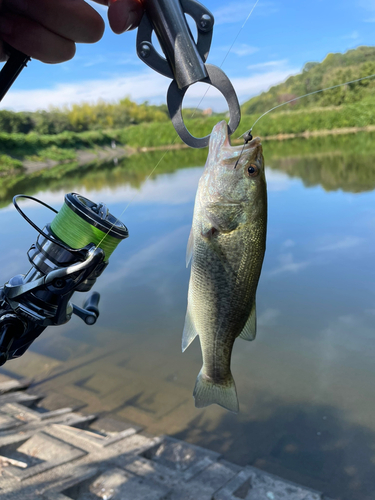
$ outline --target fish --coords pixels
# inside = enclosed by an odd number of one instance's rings
[[[201,345],[203,364],[197,378],[193,394],[196,408],[202,408],[215,403],[233,412],[238,412],[239,406],[235,383],[230,369],[231,357],[234,342],[237,337],[250,341],[256,337],[256,292],[261,272],[266,246],[267,216],[267,193],[262,146],[259,138],[255,138],[243,146],[231,146],[226,121],[220,121],[213,129],[210,139],[207,161],[197,189],[192,226],[187,247],[186,266],[191,262],[187,309],[182,339],[183,353],[198,335]]]

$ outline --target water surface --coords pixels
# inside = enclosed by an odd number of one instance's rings
[[[48,329],[23,358],[7,363],[3,370],[17,376],[35,376],[35,390],[46,393],[54,391],[67,400],[84,401],[85,409],[140,423],[150,433],[167,433],[222,453],[226,459],[241,464],[250,464],[317,489],[336,499],[364,500],[373,498],[375,467],[375,345],[374,341],[375,155],[372,137],[364,134],[357,137],[281,143],[264,143],[269,197],[269,225],[266,256],[257,296],[258,334],[255,342],[235,341],[232,364],[241,410],[237,416],[215,406],[201,410],[195,409],[191,393],[202,362],[197,339],[182,356],[180,345],[184,320],[189,272],[185,267],[185,251],[191,223],[195,193],[206,153],[182,151],[169,153],[152,178],[146,178],[162,153],[138,156],[115,165],[85,167],[65,166],[27,178],[0,180],[0,230],[1,236],[0,283],[29,268],[26,251],[37,236],[10,205],[10,196],[21,191],[37,196],[58,209],[66,192],[75,191],[95,201],[105,201],[129,228],[130,237],[118,247],[94,289],[102,294],[99,323],[90,328],[74,317],[66,326]],[[41,225],[51,220],[51,213],[28,202],[24,209]],[[81,306],[85,296],[76,293],[75,302]]]

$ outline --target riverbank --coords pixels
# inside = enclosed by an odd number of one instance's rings
[[[126,146],[120,146],[110,147],[106,146],[92,150],[75,150],[75,161],[79,167],[94,162],[110,162],[139,153],[144,153],[162,151],[189,149],[189,146],[179,142],[179,144],[170,144],[158,146],[144,147],[134,148]],[[348,127],[311,131],[307,131],[299,133],[282,133],[261,137],[262,141],[284,141],[301,138],[306,139],[333,136],[337,136],[350,135],[363,132],[368,133],[375,132],[375,125],[360,127]],[[49,169],[62,164],[71,163],[73,159],[65,159],[61,161],[50,159],[43,161],[36,161],[26,160],[22,162],[22,166],[26,174],[33,173],[45,169]],[[243,143],[242,139],[232,139],[232,145],[238,145]],[[19,168],[7,172],[6,175],[20,172]]]
[[[181,149],[185,147],[175,131],[171,122],[150,122],[131,126],[121,129],[79,132],[64,132],[59,134],[41,135],[34,132],[27,134],[13,134],[0,133],[0,175],[23,171],[32,171],[57,165],[68,161],[82,163],[119,157],[119,149],[125,149],[127,154],[134,152],[155,151],[169,149]],[[298,138],[321,137],[331,135],[351,134],[363,131],[370,132],[375,131],[375,100],[370,97],[358,103],[334,107],[281,111],[268,114],[260,119],[259,115],[243,115],[233,144],[242,143],[238,136],[253,127],[253,135],[259,136],[265,141],[277,141]],[[200,118],[186,119],[185,123],[191,134],[197,137],[202,137],[210,133],[216,123],[225,118],[223,114]],[[112,155],[112,149],[116,150]]]
[[[93,162],[108,162],[117,160],[135,153],[135,149],[124,147],[116,147],[112,148],[106,147],[98,148],[94,150],[78,150],[75,152],[76,156],[75,161],[79,167]],[[44,161],[33,161],[27,160],[22,163],[25,173],[33,173],[45,169],[49,169],[61,164],[67,163],[71,163],[72,159],[60,161],[48,159]]]

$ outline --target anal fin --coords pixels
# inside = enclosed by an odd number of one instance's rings
[[[245,340],[250,341],[254,340],[256,336],[256,329],[257,325],[256,314],[256,306],[255,299],[248,319],[239,337]]]
[[[192,321],[189,310],[189,305],[186,314],[184,328],[182,338],[182,352],[184,352],[189,346],[198,334]]]

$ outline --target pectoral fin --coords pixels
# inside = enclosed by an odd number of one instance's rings
[[[190,315],[189,309],[189,305],[186,314],[184,328],[182,338],[182,352],[184,352],[189,346],[198,334],[196,330]]]
[[[257,325],[256,316],[256,306],[255,299],[252,307],[251,312],[247,321],[244,328],[239,336],[241,338],[245,340],[250,341],[254,340],[256,336],[256,323]]]
[[[230,232],[237,228],[242,221],[244,216],[244,212],[242,206],[238,204],[229,204],[213,203],[205,206],[205,212],[207,217],[210,222],[212,227],[221,232]]]

